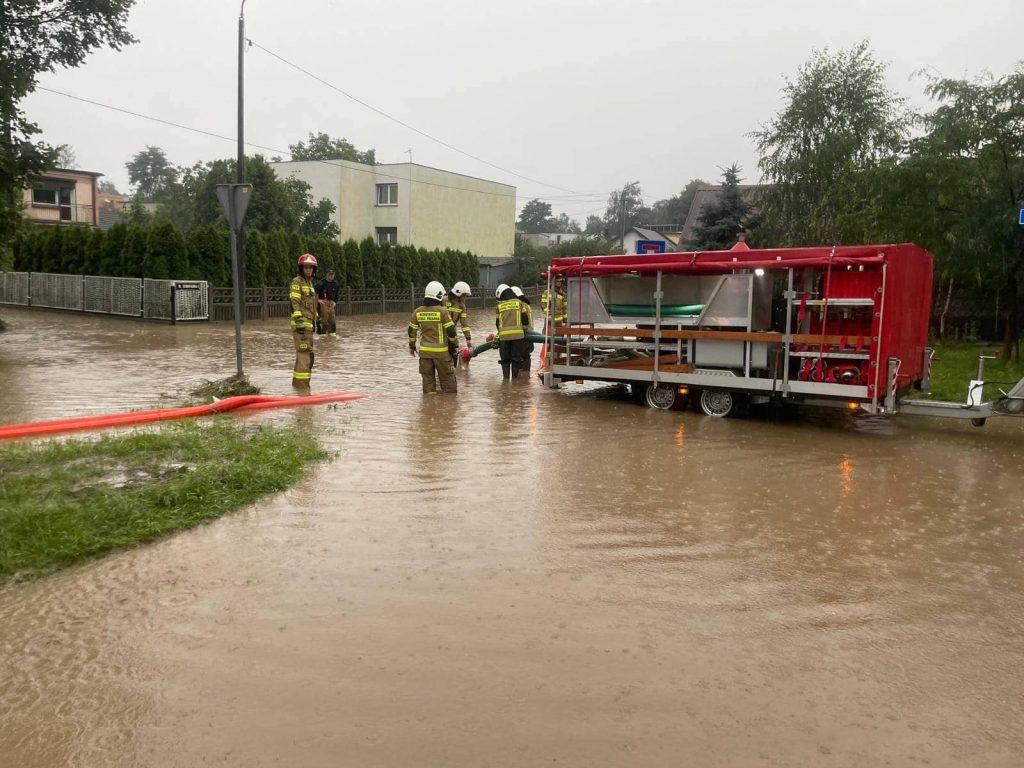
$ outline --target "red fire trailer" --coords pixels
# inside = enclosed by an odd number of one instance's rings
[[[713,416],[731,415],[744,402],[790,401],[860,409],[872,413],[925,410],[902,399],[911,387],[928,391],[932,350],[927,346],[932,283],[932,256],[914,244],[752,250],[741,244],[729,251],[556,258],[547,273],[549,291],[562,282],[568,305],[568,324],[554,328],[549,316],[544,360],[545,380],[549,387],[567,379],[626,382],[654,408],[671,408],[682,393],[698,397],[703,412]],[[960,404],[927,404],[933,414],[980,418],[997,414],[990,408],[971,412]],[[1020,404],[1024,389],[1023,381],[1007,396]]]

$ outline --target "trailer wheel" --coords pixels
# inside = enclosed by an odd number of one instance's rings
[[[738,406],[737,400],[731,392],[722,390],[711,390],[707,389],[701,391],[700,400],[700,407],[704,414],[718,418],[727,417],[735,414]]]
[[[986,423],[986,418],[971,418],[971,424],[976,427],[984,427]]]
[[[644,400],[649,407],[661,410],[669,410],[673,408],[676,403],[677,397],[677,391],[675,386],[667,385],[649,384],[645,391]]]

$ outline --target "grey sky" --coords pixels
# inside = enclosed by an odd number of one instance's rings
[[[844,48],[868,37],[877,56],[890,65],[890,85],[920,107],[926,104],[914,71],[928,66],[948,76],[973,76],[986,69],[1003,75],[1022,57],[1019,39],[1024,13],[1021,0],[702,0],[517,0],[513,3],[478,0],[289,0],[247,0],[247,35],[255,42],[384,111],[464,151],[554,187],[510,175],[447,149],[382,117],[253,47],[246,57],[246,140],[283,150],[312,130],[345,137],[361,149],[375,147],[380,162],[403,162],[412,147],[414,162],[517,185],[520,206],[533,196],[550,200],[556,210],[580,219],[603,212],[609,190],[639,179],[648,203],[675,194],[690,178],[719,179],[719,167],[738,161],[748,181],[756,180],[756,154],[747,134],[780,108],[780,89],[815,47]],[[139,43],[119,53],[105,51],[92,55],[81,68],[41,77],[40,85],[234,138],[238,0],[139,0],[128,22]],[[127,188],[126,160],[147,144],[161,146],[179,166],[234,155],[234,144],[124,115],[39,91],[24,104],[48,141],[73,145],[80,168],[104,173],[123,190]],[[588,195],[570,198],[556,187]]]

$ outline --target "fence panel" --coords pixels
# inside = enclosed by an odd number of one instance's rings
[[[0,277],[0,303],[27,306],[29,302],[29,272],[1,272]]]
[[[90,312],[110,314],[112,288],[109,277],[87,276],[84,279],[84,312]]]
[[[110,314],[130,316],[142,316],[142,280],[137,278],[102,278],[110,281]]]
[[[185,321],[208,320],[210,315],[208,298],[209,294],[207,281],[173,281],[174,295],[173,293],[174,315],[174,321]]]
[[[40,307],[75,310],[81,311],[83,307],[83,281],[81,276],[45,273],[32,273],[30,277],[31,283],[31,305]]]
[[[174,320],[172,303],[173,281],[164,279],[154,279],[144,278],[143,283],[143,301],[142,314],[146,319],[168,320]]]

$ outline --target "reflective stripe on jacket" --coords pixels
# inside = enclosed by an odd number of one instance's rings
[[[554,319],[556,323],[563,323],[566,319],[566,299],[564,295],[556,291],[555,298]],[[546,289],[542,295],[541,300],[543,314],[547,317],[550,300],[549,293]]]
[[[524,338],[523,310],[524,304],[517,298],[500,301],[497,305],[496,312],[496,325],[499,340],[516,340]]]
[[[413,313],[408,328],[408,334],[410,346],[415,345],[417,334],[419,335],[419,349],[421,353],[439,353],[445,356],[449,355],[449,344],[457,344],[454,324],[448,312],[441,306],[428,306],[424,305],[417,308]]]
[[[289,290],[289,297],[292,309],[291,318],[292,327],[298,330],[305,327],[312,328],[318,316],[318,301],[312,281],[298,275],[292,280]]]

